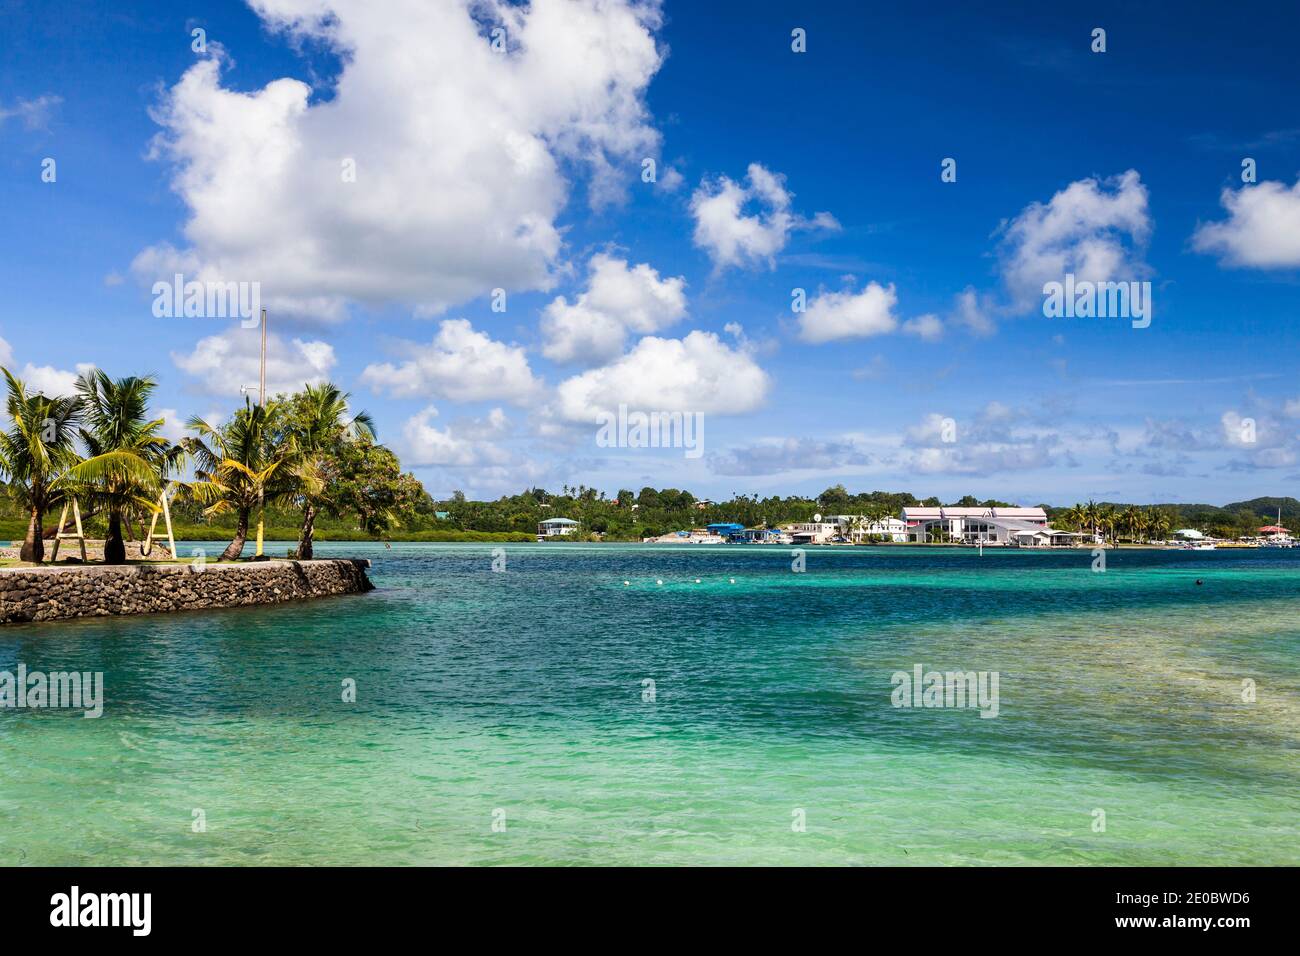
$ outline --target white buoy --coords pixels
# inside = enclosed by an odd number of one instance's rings
[[[735,584],[735,579],[731,577],[730,582],[731,584]]]
[[[696,584],[700,584],[701,583],[701,579],[698,578],[694,580]]]
[[[657,579],[656,582],[657,585],[662,585],[663,583],[662,579]]]
[[[623,583],[624,586],[629,586],[630,584],[630,582],[626,580]]]

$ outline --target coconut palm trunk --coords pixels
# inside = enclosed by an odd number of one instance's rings
[[[250,516],[250,510],[247,506],[238,509],[237,525],[234,537],[221,555],[220,560],[227,561],[239,560],[247,540]]]
[[[296,553],[298,560],[309,560],[313,558],[314,520],[317,512],[315,506],[309,501],[304,507],[304,517]]]
[[[30,518],[27,533],[20,550],[20,560],[25,562],[40,563],[44,557],[44,549],[42,519],[43,508],[38,504],[32,504]]]
[[[115,509],[110,512],[107,533],[104,546],[104,563],[110,565],[122,565],[126,563],[126,552],[122,529],[122,513]]]

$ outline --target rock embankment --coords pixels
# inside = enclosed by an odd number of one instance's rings
[[[336,595],[363,593],[374,589],[365,571],[371,563],[363,559],[332,559],[307,561],[285,560],[232,564],[194,563],[190,564],[115,566],[76,565],[0,569],[0,624],[64,620],[84,617],[139,614],[271,604]]]

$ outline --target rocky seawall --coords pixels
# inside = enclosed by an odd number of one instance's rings
[[[77,565],[0,569],[0,624],[52,621],[86,617],[141,614],[276,604],[326,596],[363,593],[374,589],[365,571],[371,563],[363,559],[331,559],[305,561],[285,560],[232,564],[196,563],[189,564],[118,566]]]

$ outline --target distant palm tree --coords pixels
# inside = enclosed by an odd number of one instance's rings
[[[1114,506],[1108,504],[1101,507],[1099,511],[1098,523],[1104,535],[1114,541],[1116,535],[1116,531],[1118,515]]]
[[[349,417],[348,395],[331,382],[318,385],[308,385],[291,399],[290,439],[292,443],[292,470],[298,484],[297,495],[303,510],[303,520],[298,541],[297,556],[305,561],[313,556],[314,521],[322,504],[332,476],[332,453],[340,443],[362,437],[373,439],[376,433],[373,418],[363,411]]]
[[[1098,527],[1101,517],[1101,510],[1095,501],[1090,499],[1081,509],[1081,517],[1085,527],[1091,528],[1094,539],[1096,539],[1098,532]]]
[[[1119,527],[1132,541],[1136,541],[1141,520],[1141,512],[1134,506],[1130,505],[1119,513],[1116,519]]]
[[[205,517],[234,511],[236,515],[236,534],[221,556],[221,561],[239,559],[247,540],[250,512],[262,501],[283,499],[287,492],[288,470],[283,466],[290,450],[283,433],[285,405],[277,401],[255,406],[246,401],[244,408],[237,411],[229,422],[215,426],[198,417],[191,418],[186,426],[198,436],[184,439],[182,443],[196,463],[195,481],[190,486],[194,496],[206,505]]]
[[[103,551],[106,564],[123,564],[126,560],[123,521],[134,511],[153,512],[168,472],[185,456],[182,447],[172,445],[161,433],[165,420],[148,418],[147,405],[157,381],[149,377],[128,377],[114,380],[100,369],[90,369],[76,383],[82,409],[80,435],[89,456],[69,469],[68,475],[76,484],[76,492],[98,503],[108,514],[108,527]]]
[[[1151,509],[1148,528],[1153,539],[1162,541],[1167,539],[1168,534],[1172,526],[1172,520],[1168,513],[1160,509]]]
[[[1068,513],[1074,529],[1078,531],[1083,531],[1087,526],[1088,518],[1086,508],[1083,504],[1076,503],[1074,507],[1070,509]]]
[[[80,401],[75,397],[47,397],[42,394],[28,395],[24,383],[2,368],[7,388],[6,410],[11,423],[8,431],[0,434],[0,475],[8,482],[10,494],[18,498],[29,513],[29,524],[20,552],[20,560],[37,563],[44,559],[43,522],[44,513],[59,502],[65,471],[79,460],[74,447],[75,436],[80,417]]]
[[[868,515],[862,514],[863,515],[849,516],[845,529],[849,541],[855,544],[860,543],[862,539],[866,536],[870,521]]]

